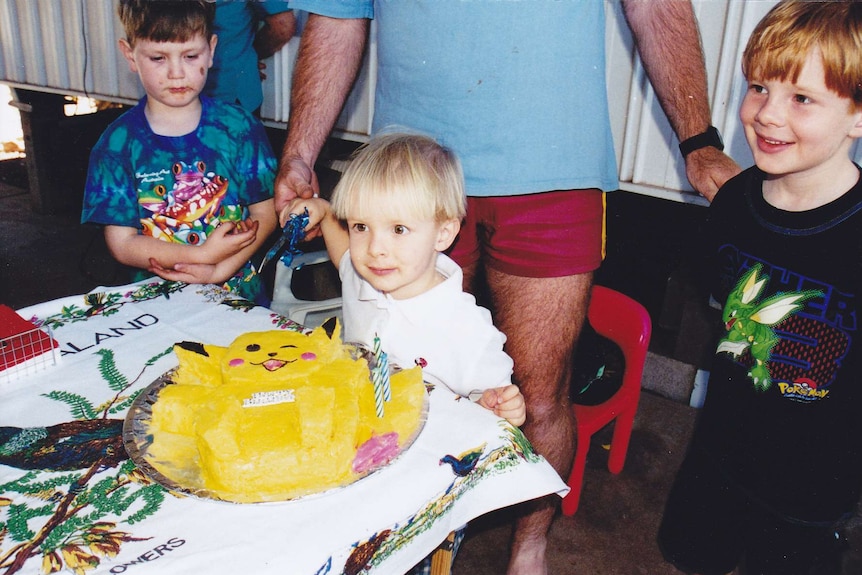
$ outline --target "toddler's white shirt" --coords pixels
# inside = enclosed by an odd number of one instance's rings
[[[339,264],[342,289],[344,328],[344,341],[359,343],[371,348],[376,333],[380,338],[382,350],[388,354],[390,363],[406,368],[421,364],[426,381],[442,384],[458,394],[466,396],[472,392],[508,385],[511,381],[513,361],[503,350],[505,335],[493,325],[490,312],[477,304],[475,298],[462,290],[463,275],[459,266],[447,256],[438,254],[436,269],[447,279],[425,293],[405,300],[397,300],[375,289],[356,273],[347,251]]]

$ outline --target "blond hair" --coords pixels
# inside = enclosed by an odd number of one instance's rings
[[[376,137],[357,150],[333,192],[331,204],[333,214],[340,220],[385,209],[392,210],[397,214],[441,222],[453,219],[462,220],[466,214],[466,200],[461,165],[454,153],[427,136],[407,133],[388,133]]]
[[[123,25],[126,39],[130,46],[134,47],[136,41],[140,39],[158,42],[186,42],[198,35],[202,35],[209,42],[214,32],[215,5],[212,1],[202,0],[121,0],[118,6],[118,14]]]
[[[862,105],[862,3],[847,1],[812,1],[786,0],[774,6],[757,25],[750,38],[743,54],[742,65],[743,75],[749,80],[767,80],[796,81],[807,58],[812,49],[819,48],[825,72],[825,85],[840,96],[853,99],[857,106]]]

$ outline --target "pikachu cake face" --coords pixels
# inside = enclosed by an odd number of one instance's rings
[[[225,351],[220,363],[220,368],[225,382],[237,383],[258,381],[262,378],[285,379],[292,379],[309,376],[330,363],[341,360],[350,360],[351,356],[348,349],[341,344],[338,333],[333,333],[331,338],[322,327],[307,335],[296,332],[276,331],[247,333],[237,337]]]
[[[338,323],[332,331],[322,327],[308,334],[278,330],[241,334],[227,347],[185,342],[174,347],[180,363],[172,383],[161,389],[153,407],[149,430],[154,439],[149,449],[154,466],[167,477],[214,496],[228,501],[249,502],[291,499],[349,484],[368,472],[363,461],[390,461],[413,438],[422,421],[425,393],[420,367],[391,375],[392,399],[386,403],[383,417],[377,416],[373,388],[366,359],[355,357],[341,342]],[[187,469],[190,465],[197,473],[171,477],[177,467]]]

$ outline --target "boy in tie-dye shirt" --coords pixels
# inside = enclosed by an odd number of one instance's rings
[[[250,259],[276,226],[271,192],[277,164],[262,123],[238,106],[201,96],[218,38],[212,32],[213,4],[204,1],[148,2],[144,0],[123,0],[118,9],[127,37],[119,41],[121,52],[141,80],[147,96],[108,127],[91,153],[81,221],[103,225],[107,246],[118,262],[170,280],[220,284],[250,300],[267,301]]]

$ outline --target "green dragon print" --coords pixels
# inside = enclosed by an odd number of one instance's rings
[[[723,319],[727,335],[720,340],[716,353],[729,353],[736,359],[740,358],[746,350],[750,353],[753,363],[747,375],[753,382],[755,389],[762,392],[770,388],[772,381],[768,366],[772,350],[779,340],[774,327],[796,312],[802,309],[806,301],[823,295],[819,290],[806,290],[794,293],[779,293],[759,301],[759,297],[768,283],[768,277],[760,277],[762,265],[757,263],[742,277],[728,296],[723,312]]]

